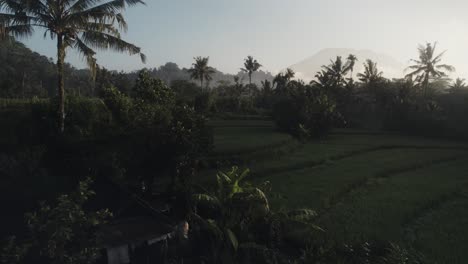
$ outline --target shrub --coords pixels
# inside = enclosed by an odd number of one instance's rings
[[[300,138],[309,137],[321,137],[327,135],[333,126],[343,122],[341,116],[337,111],[335,102],[329,97],[323,93],[314,91],[312,87],[304,86],[297,89],[291,90],[289,94],[276,95],[278,98],[273,107],[272,116],[277,125],[280,130],[290,133]]]

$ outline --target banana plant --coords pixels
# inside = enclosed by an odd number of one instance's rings
[[[248,222],[263,216],[269,213],[269,203],[267,198],[263,191],[258,187],[249,184],[244,181],[250,171],[246,169],[242,171],[237,167],[233,167],[229,172],[218,172],[216,176],[217,186],[216,191],[211,194],[195,194],[192,196],[193,200],[195,218],[205,223],[202,224],[214,233],[223,242],[219,244],[224,246],[222,250],[233,251],[237,251],[239,244],[237,232],[250,223]],[[202,204],[207,205],[220,211],[218,215],[215,219],[202,220],[203,218],[198,216],[198,206]]]

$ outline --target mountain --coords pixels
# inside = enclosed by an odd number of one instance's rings
[[[328,49],[324,49],[312,56],[289,67],[296,72],[296,78],[308,81],[315,79],[316,72],[320,71],[322,65],[329,65],[331,60],[335,60],[337,56],[341,56],[344,62],[349,54],[354,54],[358,59],[354,68],[354,77],[358,73],[364,70],[363,64],[365,60],[370,59],[377,63],[378,69],[384,72],[384,77],[389,78],[400,78],[404,76],[404,72],[405,66],[401,63],[390,56],[369,50],[344,49],[334,49],[330,48]]]

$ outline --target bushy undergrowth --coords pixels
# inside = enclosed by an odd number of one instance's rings
[[[111,87],[104,90],[101,98],[67,97],[66,104],[66,117],[65,132],[61,134],[57,132],[55,100],[41,100],[22,103],[15,102],[0,111],[5,127],[1,133],[3,147],[0,152],[3,167],[8,168],[14,162],[22,163],[19,152],[41,147],[43,151],[40,157],[32,163],[43,169],[43,173],[53,178],[59,175],[67,175],[67,180],[62,181],[76,182],[81,176],[91,173],[116,180],[136,192],[152,193],[154,179],[159,178],[176,185],[178,181],[188,181],[194,175],[185,173],[198,166],[198,161],[212,149],[213,138],[211,129],[207,124],[205,117],[197,112],[193,108],[181,103],[176,103],[174,92],[158,80],[151,78],[146,72],[142,71],[130,97]],[[26,181],[35,174],[17,176]],[[62,188],[50,188],[53,193]],[[19,184],[7,181],[6,184]]]
[[[309,86],[298,83],[287,87],[287,93],[282,93],[277,95],[276,103],[273,106],[272,116],[277,125],[280,130],[290,133],[299,138],[304,139],[312,137],[322,137],[328,134],[332,128],[340,122],[340,115],[337,111],[335,102],[326,94]]]

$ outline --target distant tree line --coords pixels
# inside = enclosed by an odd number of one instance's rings
[[[0,98],[30,98],[34,97],[43,98],[48,98],[56,96],[56,65],[52,58],[48,58],[44,56],[32,51],[23,44],[11,38],[7,40],[0,40],[0,60],[3,66],[0,70]],[[99,91],[105,83],[111,82],[117,87],[124,92],[129,92],[138,75],[138,71],[129,72],[110,70],[97,66],[95,80],[89,69],[78,69],[70,64],[65,63],[64,68],[65,88],[68,94],[78,96],[94,97],[99,95]],[[175,63],[169,62],[159,67],[146,69],[152,77],[159,78],[169,85],[173,82],[192,80],[190,71],[186,68],[181,68]],[[234,77],[238,77],[240,83],[249,83],[249,74],[241,71],[236,75],[223,73],[213,68],[214,72],[210,73],[210,80],[204,82],[204,86],[213,88],[219,85],[234,83]],[[270,72],[258,71],[252,77],[252,83],[259,85],[265,80],[272,81],[274,77]],[[192,81],[196,83],[196,79]]]

